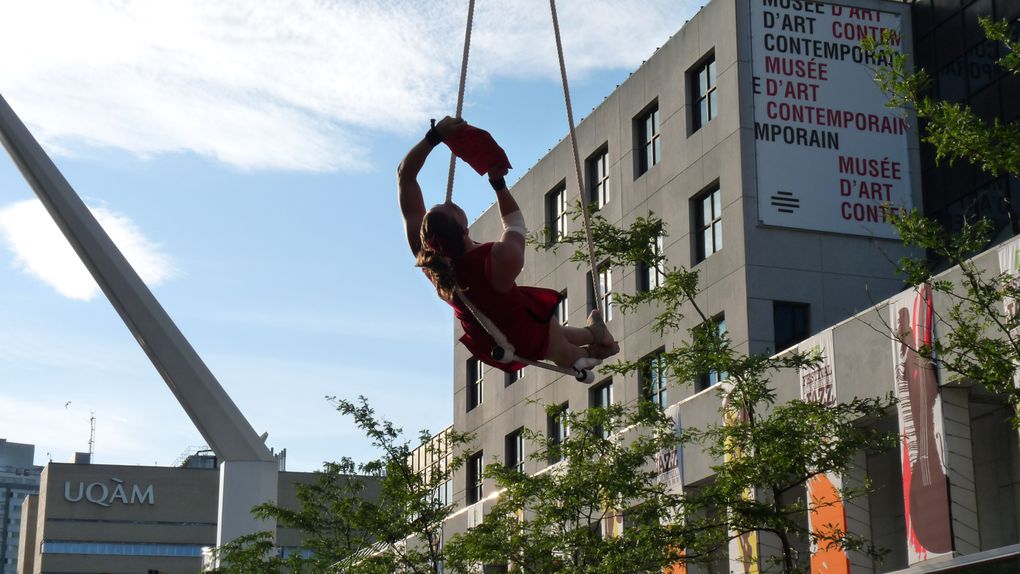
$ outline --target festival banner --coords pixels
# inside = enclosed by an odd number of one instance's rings
[[[1003,244],[998,249],[998,258],[1000,266],[1000,273],[1009,277],[1009,285],[1014,289],[1020,286],[1020,238],[1015,238]],[[1018,312],[1017,302],[1014,298],[1007,296],[1003,298],[1004,311],[1007,320],[1013,320]],[[1014,384],[1020,387],[1020,369],[1014,373]]]
[[[935,338],[933,293],[929,285],[923,285],[914,290],[905,292],[892,299],[889,306],[892,345],[902,467],[902,481],[909,565],[950,553],[953,549],[943,416],[936,363],[918,354],[918,348],[931,345]]]
[[[656,467],[658,474],[657,480],[666,486],[668,492],[675,493],[682,493],[683,467],[683,454],[682,445],[677,444],[675,448],[659,452],[655,456]],[[682,432],[680,417],[680,406],[678,402],[668,407],[665,412],[665,416],[673,421],[674,433],[678,435]]]
[[[811,543],[811,574],[850,574],[849,556],[843,549],[827,540],[825,536],[836,536],[848,530],[845,504],[842,498],[842,477],[834,473],[822,473],[807,480],[808,517],[809,531],[822,539]],[[798,350],[803,353],[818,353],[821,361],[811,367],[801,368],[799,373],[801,394],[801,399],[806,402],[816,402],[826,406],[834,406],[837,402],[832,329],[828,329],[800,343]]]
[[[750,0],[752,67],[748,87],[752,92],[759,221],[765,225],[890,238],[899,238],[889,219],[894,212],[912,205],[909,159],[909,127],[904,112],[886,107],[888,98],[874,81],[874,68],[889,65],[885,58],[864,51],[860,41],[867,37],[881,42],[884,35],[895,50],[902,49],[901,15],[891,12],[812,1]]]

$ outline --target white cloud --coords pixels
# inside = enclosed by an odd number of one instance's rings
[[[0,232],[14,256],[14,265],[19,269],[47,283],[64,296],[72,299],[89,300],[99,293],[99,287],[40,202],[34,199],[15,202],[0,209]],[[103,207],[89,208],[95,217],[141,278],[150,286],[161,284],[176,273],[169,259],[158,246],[148,240],[130,219]]]
[[[120,148],[142,156],[183,151],[201,154],[238,167],[307,170],[357,169],[367,166],[366,130],[404,133],[421,127],[423,119],[453,109],[463,36],[465,3],[459,0],[420,2],[283,0],[276,2],[245,2],[240,0],[155,2],[66,0],[49,2],[18,2],[5,6],[5,31],[0,37],[0,52],[17,56],[0,58],[0,89],[40,140],[52,150],[67,153],[81,145]],[[572,79],[602,68],[635,67],[689,17],[695,5],[689,0],[577,0],[560,3],[560,20]],[[500,76],[558,78],[550,18],[544,4],[521,0],[478,4],[469,75],[474,86]]]

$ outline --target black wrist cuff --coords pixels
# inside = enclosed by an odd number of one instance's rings
[[[435,127],[435,121],[434,118],[431,122],[431,126],[429,130],[425,133],[425,139],[433,148],[443,141],[441,136],[438,132]]]
[[[498,192],[506,188],[506,183],[504,177],[501,176],[497,178],[490,178],[489,180],[490,184],[494,190]]]

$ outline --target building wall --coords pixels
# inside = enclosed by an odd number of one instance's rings
[[[709,3],[611,94],[576,128],[581,161],[604,146],[608,147],[611,199],[599,212],[612,223],[624,226],[651,212],[668,224],[664,247],[670,264],[698,270],[703,290],[697,304],[711,317],[723,315],[731,341],[740,351],[774,352],[772,305],[774,300],[810,303],[810,331],[816,332],[897,291],[902,286],[891,263],[907,252],[896,241],[769,227],[759,225],[751,91],[749,0],[715,0]],[[459,431],[474,432],[486,463],[504,458],[504,436],[522,426],[545,432],[547,415],[540,404],[569,404],[573,410],[589,406],[589,387],[538,369],[526,368],[522,379],[507,386],[502,371],[484,368],[484,402],[468,410],[467,365],[469,354],[461,345],[454,345],[454,425]],[[568,201],[579,198],[569,140],[561,141],[517,182],[512,190],[532,231],[547,222],[546,193],[565,182]],[[588,311],[586,267],[568,261],[572,249],[529,249],[518,283],[568,291],[570,325],[583,325]],[[675,347],[703,319],[690,311],[683,327],[661,339],[651,331],[655,309],[645,308],[623,315],[616,312],[607,324],[621,344],[621,357],[633,361],[659,349]],[[717,181],[722,197],[723,249],[699,262],[695,258],[693,199]],[[717,70],[718,116],[695,131],[692,126],[691,71],[713,53]],[[653,103],[658,103],[662,161],[638,176],[636,118]],[[691,384],[670,384],[667,402],[691,401],[694,420],[715,421],[716,399],[711,391],[695,395]],[[493,206],[471,225],[471,236],[479,241],[499,237],[499,213]],[[641,394],[637,376],[613,378],[615,401],[629,404]],[[636,292],[640,274],[630,267],[612,269],[613,291]],[[909,30],[909,7],[894,2],[847,0],[841,4],[899,12]],[[690,468],[694,480],[708,476],[708,461],[695,461]],[[466,472],[462,470],[454,481],[455,498],[464,500]],[[536,472],[545,463],[527,461],[525,471]],[[915,148],[911,151],[912,165],[918,162]]]
[[[34,466],[34,446],[29,444],[12,443],[0,438],[0,574],[16,574],[19,561],[19,542],[24,532],[21,527],[23,506],[27,497],[38,492],[40,467]]]
[[[22,523],[30,533],[23,537],[22,557],[25,567],[17,572],[26,574],[59,573],[133,573],[157,570],[166,574],[192,574],[201,568],[201,547],[215,546],[219,479],[216,469],[70,464],[51,463],[44,469],[39,497],[28,504]],[[315,481],[315,474],[280,472],[278,503],[285,508],[298,508],[294,484]],[[283,547],[297,547],[300,543],[299,532],[282,528],[277,531],[277,544]]]

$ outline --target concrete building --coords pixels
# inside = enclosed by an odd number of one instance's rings
[[[972,31],[977,14],[1017,19],[1016,1],[897,2],[881,0],[842,0],[836,4],[786,0],[712,0],[577,126],[579,153],[584,163],[584,190],[577,189],[569,140],[561,141],[514,185],[513,192],[532,230],[547,224],[554,239],[573,225],[562,213],[579,196],[595,201],[606,220],[624,226],[651,212],[665,221],[668,233],[660,247],[670,263],[699,271],[703,290],[697,303],[717,329],[725,329],[738,351],[774,354],[816,335],[829,338],[838,384],[827,390],[842,399],[886,394],[907,385],[895,378],[899,359],[886,336],[870,327],[889,324],[888,308],[906,309],[894,262],[907,253],[886,220],[886,208],[919,207],[936,216],[958,212],[961,197],[982,198],[982,175],[932,165],[930,151],[922,161],[915,119],[884,107],[884,98],[872,81],[874,62],[859,50],[860,38],[892,30],[894,43],[923,63],[937,60],[949,91],[956,62],[979,57]],[[880,487],[869,499],[846,511],[847,519],[891,552],[882,564],[854,554],[846,559],[853,572],[921,571],[944,559],[943,568],[959,566],[985,551],[999,557],[1020,552],[1016,520],[1020,466],[1016,433],[1005,423],[1012,411],[999,399],[959,381],[942,381],[939,430],[949,468],[951,552],[919,551],[907,538],[916,534],[905,516],[900,452],[860,460],[860,473],[870,475]],[[497,460],[537,473],[546,463],[527,460],[527,446],[518,439],[522,427],[543,431],[554,428],[542,404],[578,409],[645,398],[676,409],[684,427],[719,422],[718,374],[709,373],[694,381],[668,381],[663,373],[598,379],[590,387],[533,367],[512,376],[483,365],[457,344],[454,353],[454,429],[477,434],[473,456],[454,479],[454,498],[465,506],[449,525],[451,531],[462,530],[481,518],[495,486],[479,479],[481,466]],[[692,312],[675,333],[661,339],[652,330],[653,311],[646,309],[623,315],[612,309],[612,294],[653,288],[662,277],[655,269],[599,268],[609,327],[621,343],[621,357],[634,361],[675,346],[689,329],[706,321]],[[558,318],[573,325],[582,324],[593,305],[589,271],[569,262],[569,249],[529,251],[518,283],[561,290],[566,297]],[[966,80],[968,102],[996,101],[987,117],[1016,118],[1020,95],[1016,81],[997,74],[993,81]],[[685,488],[711,479],[711,458],[685,449],[682,481]],[[496,238],[501,230],[498,211],[492,207],[470,226],[473,238]],[[777,383],[784,399],[800,398],[803,383],[787,372]],[[957,177],[951,202],[944,186],[928,185],[933,177]],[[902,413],[874,424],[905,433]],[[770,543],[764,536],[757,553],[767,555]],[[1016,180],[1001,179],[1002,189],[1016,189]],[[730,569],[743,571],[744,565],[731,555]]]
[[[28,497],[38,492],[42,467],[34,466],[34,445],[14,443],[0,437],[0,574],[16,574],[18,565],[18,549],[22,534],[20,527],[23,505]]]
[[[94,573],[127,574],[158,572],[165,574],[193,574],[203,567],[203,548],[216,546],[219,473],[213,456],[199,456],[178,467],[160,467],[49,463],[42,472],[39,494],[28,497],[21,519],[22,538],[18,574]],[[297,506],[294,484],[314,480],[313,473],[279,472],[278,502],[283,506],[293,508]],[[283,528],[277,528],[277,543],[286,552],[300,544],[297,532]]]

